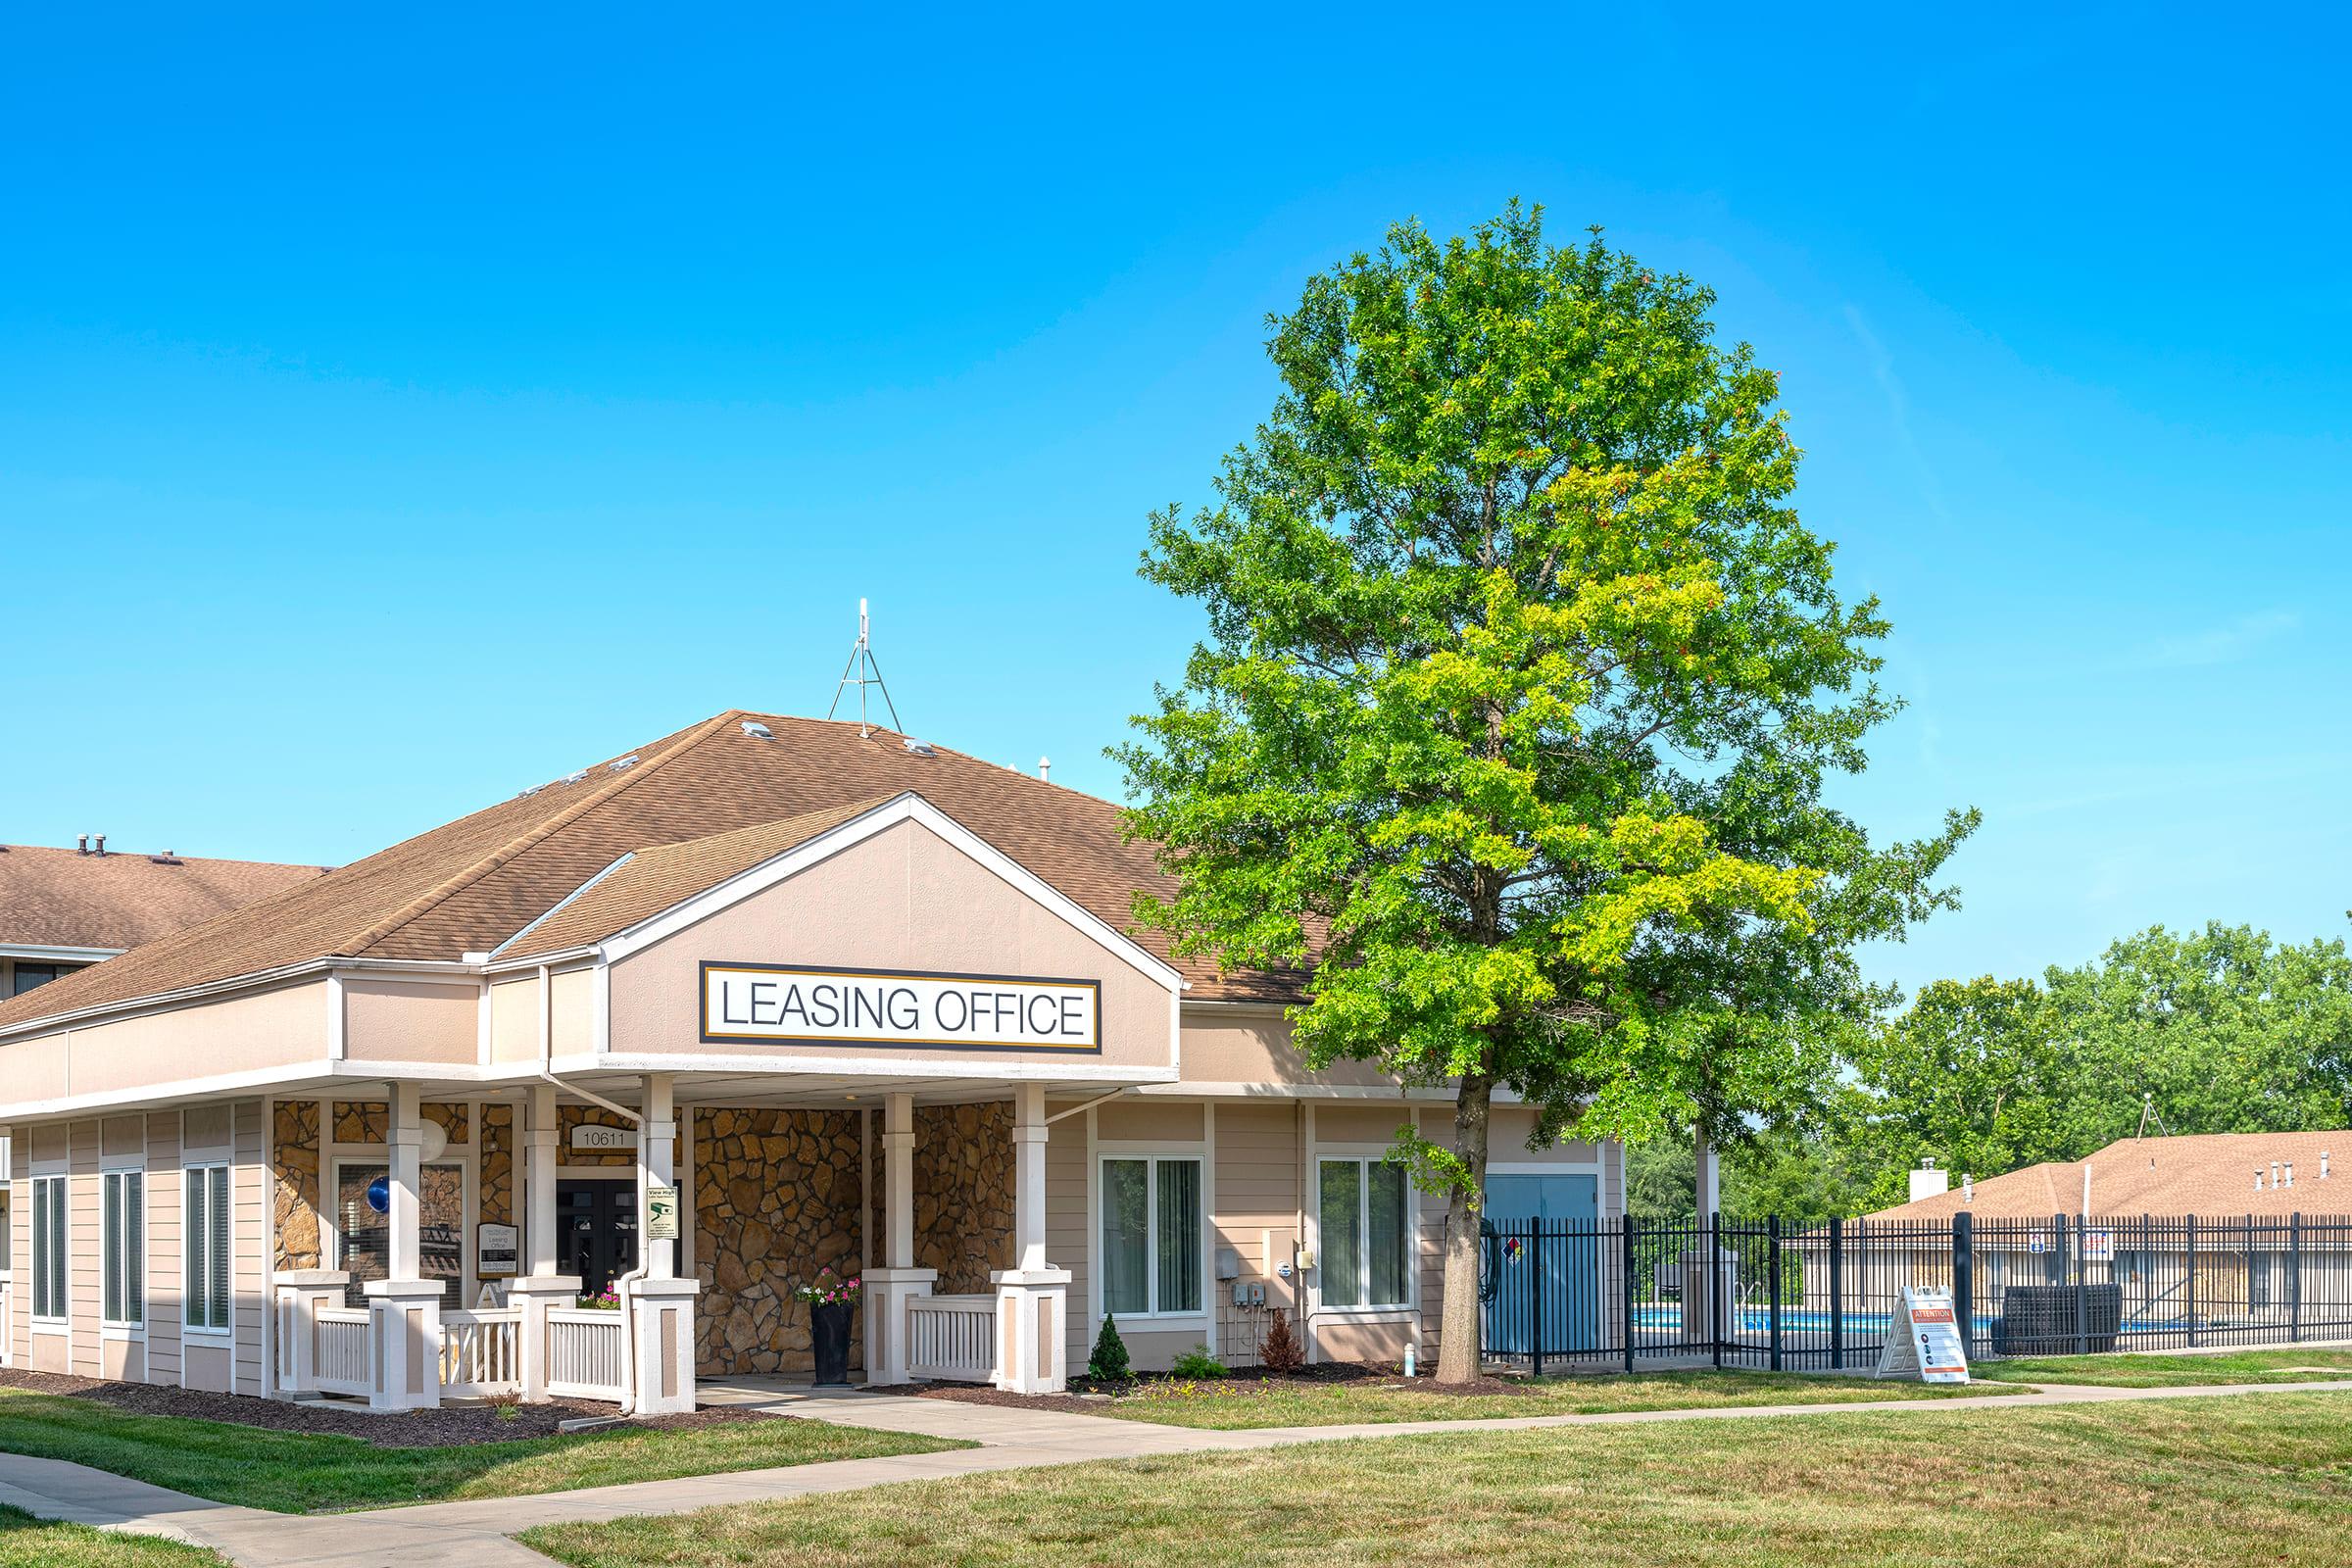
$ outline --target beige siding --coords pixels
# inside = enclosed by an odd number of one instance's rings
[[[102,1376],[98,1329],[102,1304],[100,1222],[100,1125],[95,1119],[71,1122],[68,1131],[70,1152],[68,1193],[70,1319],[73,1329],[70,1365],[76,1376]]]
[[[1221,1103],[1215,1107],[1216,1171],[1214,1181],[1216,1245],[1240,1253],[1241,1283],[1264,1286],[1267,1306],[1235,1307],[1232,1303],[1232,1281],[1211,1281],[1218,1325],[1218,1354],[1232,1365],[1253,1364],[1269,1308],[1280,1308],[1292,1316],[1294,1332],[1299,1332],[1297,1275],[1287,1282],[1276,1271],[1293,1260],[1298,1237],[1298,1109],[1296,1104]]]
[[[147,1332],[149,1382],[175,1386],[180,1380],[183,1302],[181,1237],[183,1221],[179,1160],[180,1118],[177,1112],[153,1112],[146,1119],[148,1272]]]
[[[10,1128],[10,1167],[8,1173],[13,1185],[10,1218],[12,1266],[14,1275],[7,1321],[0,1326],[15,1365],[23,1366],[30,1363],[29,1307],[31,1280],[30,1196],[27,1184],[31,1167],[32,1137],[30,1128],[21,1124]]]
[[[1099,1325],[1092,1316],[1089,1263],[1089,1228],[1091,1221],[1087,1165],[1087,1113],[1081,1112],[1051,1124],[1047,1152],[1047,1256],[1050,1264],[1068,1270],[1067,1353],[1072,1374],[1082,1373]]]
[[[234,1163],[231,1174],[233,1216],[232,1272],[235,1359],[234,1392],[256,1395],[264,1393],[264,1360],[267,1317],[265,1260],[268,1254],[267,1218],[268,1209],[265,1103],[258,1100],[238,1102],[234,1107]]]

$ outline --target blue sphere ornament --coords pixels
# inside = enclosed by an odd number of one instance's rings
[[[389,1207],[389,1176],[379,1176],[370,1182],[367,1190],[367,1200],[371,1210],[379,1214],[387,1214]]]

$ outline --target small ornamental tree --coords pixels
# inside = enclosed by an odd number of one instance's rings
[[[1100,1383],[1127,1382],[1132,1376],[1129,1352],[1115,1326],[1114,1318],[1106,1313],[1102,1321],[1087,1366],[1087,1375],[1090,1380]]]
[[[1304,1363],[1303,1351],[1290,1324],[1288,1313],[1283,1308],[1272,1308],[1269,1313],[1259,1349],[1260,1364],[1268,1372],[1285,1375],[1296,1371]]]
[[[1120,756],[1137,801],[1128,831],[1154,842],[1177,891],[1137,901],[1138,917],[1230,966],[1302,970],[1310,999],[1291,1015],[1309,1064],[1368,1057],[1413,1084],[1454,1086],[1454,1134],[1446,1145],[1399,1130],[1419,1182],[1448,1197],[1440,1381],[1464,1382],[1478,1373],[1477,1239],[1493,1091],[1506,1085],[1541,1110],[1538,1138],[1684,1135],[1702,1125],[1719,1144],[1814,1098],[1832,1081],[1838,1039],[1889,999],[1863,986],[1849,952],[1948,901],[1930,879],[1975,819],[1955,813],[1933,839],[1874,852],[1859,826],[1822,803],[1824,777],[1864,766],[1863,736],[1896,707],[1870,682],[1885,625],[1873,601],[1844,606],[1831,586],[1830,552],[1788,506],[1797,468],[1771,372],[1714,341],[1708,290],[1603,245],[1546,246],[1539,213],[1516,206],[1467,235],[1441,242],[1413,223],[1308,283],[1297,310],[1270,322],[1281,391],[1268,420],[1223,464],[1213,509],[1156,514],[1144,575],[1205,606],[1209,636]]]

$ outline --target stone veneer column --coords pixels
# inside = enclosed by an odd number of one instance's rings
[[[1046,1258],[1045,1171],[1048,1137],[1043,1083],[1016,1085],[1014,1129],[1015,1182],[1014,1227],[1017,1267],[991,1275],[998,1289],[998,1339],[995,1386],[1003,1391],[1026,1394],[1061,1393],[1066,1385],[1066,1302],[1070,1272],[1050,1266]]]
[[[893,1093],[886,1097],[884,1133],[887,1267],[871,1269],[864,1276],[868,1385],[897,1385],[908,1382],[907,1300],[931,1295],[938,1271],[913,1267],[913,1107],[910,1094]]]

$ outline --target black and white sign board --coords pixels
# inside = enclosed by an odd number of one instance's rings
[[[1900,1295],[1900,1305],[1888,1329],[1877,1373],[1879,1377],[1915,1378],[1925,1383],[1967,1384],[1970,1380],[1965,1342],[1959,1328],[1950,1291],[1940,1289],[1904,1287]]]
[[[1101,981],[908,971],[901,972],[704,961],[700,1035],[703,1042],[828,1043],[892,1048],[1100,1054],[1102,1048]]]

